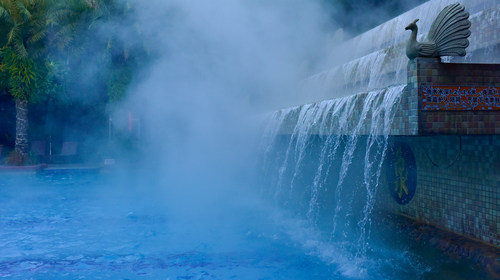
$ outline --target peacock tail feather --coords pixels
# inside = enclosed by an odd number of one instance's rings
[[[455,3],[444,8],[439,14],[432,24],[428,36],[428,41],[434,42],[439,56],[464,56],[466,53],[465,49],[469,46],[468,38],[471,34],[470,29],[471,23],[468,19],[469,17],[469,13],[465,12],[465,7],[459,3]]]

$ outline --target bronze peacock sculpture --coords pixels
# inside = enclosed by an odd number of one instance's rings
[[[417,42],[417,36],[418,28],[416,24],[417,19],[408,25],[405,29],[412,31],[409,41],[407,42],[406,51],[408,58],[413,59],[417,57],[430,57],[453,56],[465,56],[466,52],[465,48],[469,46],[468,38],[471,34],[470,29],[471,23],[468,19],[470,14],[465,11],[465,6],[457,3],[445,7],[439,14],[432,24],[426,42]]]

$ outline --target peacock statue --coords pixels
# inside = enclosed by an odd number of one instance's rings
[[[468,19],[470,14],[465,11],[465,7],[459,3],[455,3],[447,6],[442,10],[432,24],[426,42],[417,42],[417,36],[418,28],[416,23],[418,19],[409,24],[404,30],[412,30],[411,35],[406,47],[406,54],[410,60],[418,57],[430,57],[453,56],[465,56],[467,47],[469,46],[468,38],[471,34],[470,29],[471,23]]]

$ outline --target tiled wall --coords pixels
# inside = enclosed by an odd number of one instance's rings
[[[440,59],[418,58],[408,63],[408,81],[391,129],[391,141],[401,141],[409,145],[415,157],[417,173],[416,191],[412,200],[407,205],[400,205],[394,201],[388,190],[390,183],[387,179],[379,185],[383,190],[378,192],[381,207],[465,236],[474,238],[500,248],[500,111],[491,110],[435,111],[422,110],[421,87],[426,85],[493,87],[500,88],[500,65],[489,64],[459,64],[441,63]],[[360,112],[366,99],[366,94],[356,95],[356,112]],[[358,133],[367,135],[370,131],[364,125]],[[359,121],[359,115],[353,115],[350,120],[355,122]],[[370,123],[370,114],[367,115],[366,125]]]
[[[422,86],[467,86],[500,88],[500,65],[488,64],[457,64],[441,63],[440,59],[418,58],[408,62],[408,83],[390,135],[413,135],[419,137],[393,137],[393,141],[400,141],[408,144],[415,155],[417,172],[417,186],[414,198],[407,205],[399,205],[391,197],[388,190],[389,182],[384,182],[385,189],[379,193],[381,204],[392,211],[403,214],[424,222],[500,247],[500,110],[466,110],[458,111],[440,110],[436,111],[422,110]]]
[[[416,94],[416,88],[418,87],[418,83],[412,81],[416,79],[408,73],[408,83],[403,93],[402,98],[393,121],[390,134],[393,135],[418,135],[418,116],[419,112],[418,107],[419,101],[418,94]],[[412,69],[413,66],[410,62],[408,68],[409,73],[416,70]]]
[[[415,195],[407,205],[400,205],[393,200],[389,193],[389,183],[385,179],[382,185],[382,189],[378,192],[380,206],[394,212],[400,213],[454,232],[486,242],[500,248],[500,135],[484,135],[480,136],[431,136],[409,137],[394,137],[393,140],[408,143],[415,156],[417,168],[417,185]]]
[[[421,86],[456,86],[489,87],[500,89],[500,64],[442,63],[440,59],[430,58],[419,58],[410,61],[403,59],[408,62],[407,71],[407,85],[391,128],[391,140],[408,143],[416,159],[417,177],[415,197],[407,204],[400,205],[390,196],[388,188],[391,183],[384,179],[380,185],[382,189],[378,193],[378,206],[457,233],[466,236],[474,238],[500,248],[500,110],[469,110],[455,111],[439,110],[435,111],[423,110]],[[500,45],[500,16],[500,4],[490,9],[479,12],[472,19],[472,34],[470,38],[474,56],[489,62],[499,61]],[[384,49],[385,60],[381,75],[398,82],[397,70],[401,64],[404,48],[402,42]],[[357,111],[361,110],[366,94],[362,94],[357,97]],[[463,58],[446,58],[446,62],[468,62],[469,57]],[[363,84],[359,82],[370,77],[359,76],[358,80],[348,80],[347,82]],[[359,133],[366,134],[370,131],[363,126]],[[360,116],[353,116],[350,121],[357,122]],[[285,134],[292,132],[281,132]]]

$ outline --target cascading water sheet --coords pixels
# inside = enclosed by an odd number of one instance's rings
[[[371,216],[376,200],[376,196],[392,123],[405,86],[399,85],[370,92],[277,111],[266,119],[267,129],[264,133],[266,142],[263,146],[265,151],[264,160],[269,182],[269,191],[280,205],[292,208],[294,212],[305,219],[309,225],[324,232],[329,236],[330,242],[361,265],[370,247]]]

